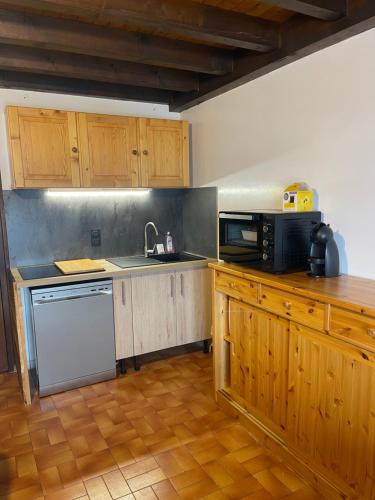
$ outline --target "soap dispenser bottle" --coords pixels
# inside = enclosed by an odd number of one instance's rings
[[[175,253],[173,238],[170,232],[169,231],[166,233],[165,240],[165,251],[168,255],[169,254]]]

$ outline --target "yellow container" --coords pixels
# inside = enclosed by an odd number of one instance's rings
[[[289,186],[284,190],[283,197],[283,211],[298,212],[313,211],[313,192],[306,183],[300,182],[299,183],[295,183]]]

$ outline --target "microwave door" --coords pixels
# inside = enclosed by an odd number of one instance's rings
[[[220,258],[227,261],[236,262],[256,261],[261,259],[261,251],[259,241],[259,224],[250,220],[246,220],[242,219],[222,219],[220,222],[220,244],[219,248]]]

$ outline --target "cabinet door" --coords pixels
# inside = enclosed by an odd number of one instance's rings
[[[153,119],[143,119],[139,119],[140,137],[141,170],[142,182],[142,187],[162,188],[185,187],[189,185],[189,179],[188,124],[186,121],[180,121]]]
[[[230,390],[233,398],[260,419],[265,421],[275,432],[283,433],[286,427],[288,367],[289,326],[287,321],[231,299],[229,305],[229,337],[231,344],[231,375]]]
[[[116,356],[117,360],[129,357],[134,356],[133,320],[132,313],[132,304],[131,281],[131,277],[113,280],[113,294],[114,308],[115,330]]]
[[[80,187],[80,170],[77,141],[76,115],[72,112],[16,107],[7,107],[8,132],[11,160],[13,172],[13,188]]]
[[[206,339],[210,337],[211,319],[211,277],[209,268],[199,268],[176,272],[177,319],[177,343],[181,345]]]
[[[176,292],[175,275],[175,271],[171,272],[162,272],[148,273],[132,276],[132,299],[133,313],[134,347],[135,355],[151,352],[175,346],[177,342],[176,335],[176,309],[175,296]]]
[[[327,476],[338,484],[343,483],[352,488],[360,498],[374,499],[375,457],[375,356],[322,335],[307,328],[292,323],[290,331],[290,353],[288,415],[288,440],[312,462],[324,469]]]
[[[138,181],[139,159],[137,137],[137,118],[79,113],[78,118],[79,137],[82,172],[82,186],[87,187],[138,187]]]

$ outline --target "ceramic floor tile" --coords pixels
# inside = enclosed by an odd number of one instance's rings
[[[16,374],[0,374],[0,500],[44,500],[142,499],[176,500],[180,498],[218,500],[241,498],[251,500],[267,500],[284,497],[289,500],[317,500],[323,498],[310,489],[287,467],[255,442],[245,428],[218,407],[213,396],[211,356],[198,352],[166,359],[159,353],[153,353],[138,373],[132,369],[117,379],[33,401],[29,407],[22,405]]]

